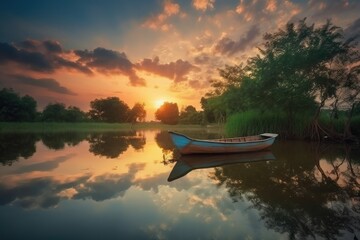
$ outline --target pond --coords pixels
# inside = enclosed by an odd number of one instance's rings
[[[360,149],[353,146],[311,143],[295,141],[276,141],[269,152],[241,155],[180,157],[175,151],[167,132],[158,130],[124,131],[97,133],[46,133],[0,134],[0,219],[1,239],[284,239],[352,239],[360,237]],[[205,138],[218,137],[217,134],[200,131],[184,132],[192,137]]]

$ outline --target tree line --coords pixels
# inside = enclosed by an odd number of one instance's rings
[[[0,92],[0,122],[85,122],[90,121],[114,123],[124,123],[128,122],[132,123],[145,121],[146,115],[145,104],[141,103],[137,103],[131,108],[123,101],[116,97],[111,97],[100,99],[96,99],[90,102],[90,110],[86,112],[75,106],[67,106],[62,103],[50,103],[41,111],[37,111],[37,103],[35,99],[29,95],[21,96],[12,89],[3,88]],[[179,111],[177,103],[165,102],[155,113],[155,118],[165,124],[202,124],[204,121],[203,112],[197,111],[194,107],[190,105],[184,108]]]
[[[282,116],[281,123],[279,127],[282,134],[290,137],[298,130],[293,128],[302,122],[301,131],[305,132],[306,137],[313,139],[320,139],[326,136],[335,139],[347,139],[352,137],[354,129],[359,131],[360,109],[360,57],[359,46],[354,38],[345,38],[343,30],[328,21],[323,26],[308,25],[305,18],[297,23],[288,23],[284,28],[272,33],[264,34],[263,43],[258,49],[260,53],[254,57],[250,57],[245,63],[232,66],[226,66],[218,71],[222,80],[212,81],[212,91],[208,92],[201,100],[205,115],[208,121],[227,122],[236,115],[238,116],[234,121],[234,126],[230,131],[236,131],[236,124],[244,121],[244,113],[251,111],[256,113],[249,121],[248,129],[254,127],[250,124],[255,118],[260,119],[265,114],[273,113],[275,120]],[[335,124],[342,116],[342,125],[340,133]]]
[[[155,113],[155,115],[156,119],[161,121],[162,123],[166,124],[170,124],[174,125],[179,123],[184,124],[204,124],[205,120],[203,111],[197,111],[195,107],[191,105],[184,107],[180,112],[177,103],[167,102],[165,102]]]
[[[102,99],[96,99],[90,102],[90,106],[91,108],[89,112],[85,112],[75,106],[67,106],[62,103],[49,103],[41,112],[37,111],[37,103],[35,99],[29,95],[21,96],[12,89],[3,88],[0,92],[0,122],[35,122],[39,121],[48,122],[80,122],[93,121],[114,123],[133,122],[140,122],[145,121],[146,113],[145,104],[137,103],[131,108],[124,102],[117,97],[110,97]]]

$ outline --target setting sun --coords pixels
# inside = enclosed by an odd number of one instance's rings
[[[154,106],[158,109],[159,108],[164,104],[165,100],[162,99],[158,99],[154,101]]]

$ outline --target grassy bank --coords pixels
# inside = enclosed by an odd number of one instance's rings
[[[134,124],[128,123],[59,123],[41,122],[23,123],[1,122],[0,125],[0,132],[53,132],[76,131],[93,132],[116,131],[141,130],[164,130],[175,131],[197,129],[217,129],[222,128],[222,126],[216,125],[200,126],[202,125],[168,125],[160,123],[138,123]]]
[[[262,113],[258,111],[248,111],[246,112],[238,113],[231,116],[228,120],[225,126],[225,131],[228,136],[235,136],[254,135],[266,132],[278,133],[281,138],[289,138],[304,139],[309,137],[309,128],[314,116],[305,114],[296,116],[290,125],[285,113],[277,112],[266,112]],[[323,114],[319,118],[320,125],[325,127],[328,129],[333,129],[340,133],[344,131],[345,118],[336,119],[331,121],[327,115]],[[352,119],[351,125],[352,133],[359,136],[360,130],[360,116],[357,116]]]

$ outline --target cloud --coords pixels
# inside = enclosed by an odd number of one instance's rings
[[[204,53],[200,53],[200,54],[194,57],[194,62],[197,64],[204,64],[208,63],[211,59],[211,58],[208,54]]]
[[[45,53],[45,52],[50,53],[58,54],[63,52],[62,46],[61,45],[58,41],[50,40],[40,41],[29,39],[28,39],[21,42],[15,44],[16,47],[29,51],[37,51]]]
[[[343,0],[341,1],[310,1],[308,5],[308,8],[306,12],[310,11],[314,14],[311,16],[320,19],[329,18],[329,16],[332,16],[337,15],[342,11],[343,11],[352,7],[355,7],[356,3],[351,3],[351,6],[348,0],[345,1]]]
[[[73,62],[64,58],[60,55],[63,51],[61,46],[58,42],[49,40],[43,41],[30,40],[26,40],[17,44],[0,43],[0,64],[15,63],[21,66],[36,72],[48,73],[52,73],[56,70],[60,68],[64,68],[76,70],[86,74],[90,74],[92,73],[90,69],[76,62]]]
[[[72,95],[76,95],[76,94],[67,88],[60,85],[55,79],[49,78],[38,78],[40,79],[29,77],[31,76],[15,75],[8,75],[6,81],[10,81],[16,84],[28,85],[37,87],[49,90],[49,91],[61,94]]]
[[[67,179],[60,181],[51,177],[43,177],[20,180],[16,184],[12,185],[0,182],[0,205],[14,204],[28,209],[31,208],[44,208],[55,207],[62,199],[91,199],[95,201],[101,201],[123,195],[132,185],[134,181],[136,173],[144,169],[145,164],[130,164],[128,172],[123,174],[106,174],[94,177],[92,175],[88,174],[75,178]],[[58,163],[66,160],[66,156],[53,160]],[[33,164],[33,170],[40,169],[44,169],[44,167]],[[23,172],[30,172],[32,169],[23,169]],[[67,191],[72,191],[71,195],[66,194]],[[49,165],[45,167],[49,169]]]
[[[349,27],[344,30],[345,36],[348,39],[359,39],[360,35],[360,18],[359,18],[355,20]]]
[[[193,0],[192,5],[193,3],[193,5],[196,10],[205,11],[208,9],[212,9],[214,8],[214,4],[215,0]]]
[[[267,0],[266,6],[266,10],[270,12],[272,12],[276,11],[277,7],[277,0]]]
[[[62,68],[73,70],[89,75],[93,74],[93,69],[104,74],[122,74],[128,77],[132,86],[145,86],[146,84],[145,80],[137,75],[134,69],[133,63],[129,60],[124,52],[120,52],[99,47],[91,51],[87,50],[75,50],[65,51],[58,41],[48,40],[43,41],[33,40],[27,40],[13,44],[5,43],[0,43],[0,66],[13,63],[18,64],[12,67],[23,69],[29,69],[35,72],[38,72],[50,74]],[[61,93],[70,93],[70,92],[60,88],[60,86],[56,86],[55,82],[50,79],[45,79],[48,81],[27,81],[34,85],[45,86],[52,88]]]
[[[237,41],[235,41],[225,36],[220,39],[215,46],[215,52],[216,52],[230,56],[240,51],[244,51],[246,48],[250,47],[256,38],[260,35],[260,31],[258,26],[257,25],[253,25],[244,36]]]
[[[15,171],[13,172],[18,174],[31,172],[36,171],[50,171],[56,169],[59,165],[60,163],[64,162],[74,156],[73,154],[69,154],[67,155],[58,157],[52,160],[44,162],[38,163],[36,163],[20,167]]]
[[[15,62],[24,66],[32,70],[40,72],[45,72],[50,73],[54,71],[55,66],[49,62],[45,55],[39,52],[30,52],[26,50],[22,49],[18,49],[12,45],[7,43],[0,43],[0,64],[5,63],[11,62]]]
[[[178,15],[180,12],[180,5],[176,3],[174,3],[170,0],[165,0],[163,3],[163,11],[157,15],[153,16],[144,22],[142,26],[148,28],[155,30],[169,31],[168,30],[173,26],[167,22],[168,18],[169,18],[174,15]]]
[[[140,63],[136,64],[137,68],[152,73],[174,80],[175,83],[187,80],[187,76],[186,75],[192,71],[197,71],[200,69],[187,61],[186,61],[179,59],[175,62],[171,62],[166,64],[160,64],[160,62],[159,57],[155,57],[154,59],[143,59]]]
[[[86,50],[75,50],[74,53],[80,58],[76,61],[92,69],[96,69],[98,71],[106,74],[109,73],[120,73],[125,75],[129,77],[130,83],[133,86],[146,86],[145,80],[137,76],[133,65],[124,52],[120,52],[99,47],[92,51]]]

